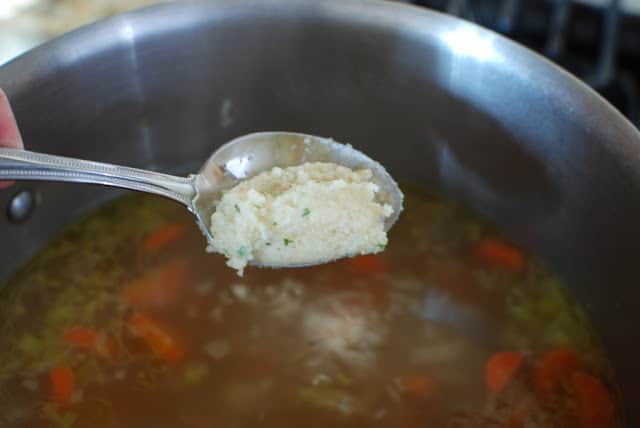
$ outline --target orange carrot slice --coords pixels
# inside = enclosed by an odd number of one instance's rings
[[[128,325],[132,334],[143,339],[144,341],[155,354],[170,362],[179,362],[184,356],[184,350],[182,346],[154,320],[147,316],[135,312],[128,320]]]
[[[94,352],[98,355],[105,358],[114,358],[118,356],[119,351],[117,341],[112,337],[85,327],[76,326],[69,329],[64,333],[63,339],[65,343],[71,346],[86,350],[90,352]]]
[[[380,274],[388,272],[388,267],[385,261],[382,257],[375,255],[361,255],[349,260],[350,265],[356,270],[360,272],[371,274]]]
[[[514,376],[523,363],[523,355],[518,352],[498,352],[489,358],[485,365],[485,380],[488,387],[496,393],[502,392]]]
[[[579,428],[607,428],[612,425],[614,412],[614,405],[613,400],[608,390],[599,379],[587,373],[576,371],[571,376],[571,393],[575,402]]]
[[[156,253],[166,248],[183,238],[185,234],[185,226],[178,223],[171,223],[163,226],[148,236],[144,241],[144,250],[150,253]]]
[[[72,327],[64,333],[63,340],[68,345],[83,349],[87,351],[94,352],[98,355],[104,358],[116,358],[120,351],[118,343],[113,337],[103,333],[95,331],[89,328],[83,327]]]
[[[98,334],[94,331],[88,328],[76,326],[71,328],[65,332],[63,338],[65,343],[69,345],[85,349],[86,350],[91,351],[95,350],[98,342]]]
[[[51,385],[53,400],[60,405],[66,405],[70,402],[74,389],[74,378],[72,370],[67,364],[61,364],[50,369],[49,373],[49,377]]]
[[[474,249],[473,254],[474,259],[486,266],[499,267],[512,272],[522,272],[525,267],[525,258],[521,251],[511,245],[499,240],[493,239],[487,239],[483,241]]]
[[[573,350],[566,348],[555,348],[545,353],[539,362],[535,370],[534,377],[534,385],[536,393],[543,396],[556,392],[564,380],[568,380],[569,376],[578,369],[579,363],[578,356]]]

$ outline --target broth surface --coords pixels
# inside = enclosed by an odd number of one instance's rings
[[[391,233],[386,251],[311,268],[280,270],[248,268],[241,279],[225,265],[224,257],[205,254],[204,239],[184,208],[161,198],[134,194],[118,199],[68,229],[10,279],[0,291],[0,427],[229,427],[382,427],[562,427],[593,428],[617,426],[611,369],[585,314],[557,278],[503,237],[490,225],[462,208],[418,188],[405,187],[405,211]]]

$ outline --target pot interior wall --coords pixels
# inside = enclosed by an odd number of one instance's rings
[[[35,51],[0,69],[0,83],[14,104],[27,146],[34,150],[175,172],[192,171],[221,143],[241,134],[263,130],[301,131],[330,137],[350,143],[385,163],[396,178],[417,181],[446,192],[493,219],[517,240],[542,258],[566,278],[600,330],[616,367],[627,402],[632,404],[638,396],[640,373],[635,362],[640,335],[633,327],[640,324],[638,283],[640,279],[634,250],[640,238],[640,199],[637,131],[582,84],[522,48],[468,24],[422,10],[386,3],[350,1],[263,1],[239,0],[166,5],[118,17],[66,36]],[[30,220],[18,226],[0,218],[0,233],[4,237],[0,276],[7,276],[61,227],[118,192],[108,189],[77,185],[22,183],[0,194],[0,204],[5,207],[13,193],[25,188],[39,194],[39,205]]]

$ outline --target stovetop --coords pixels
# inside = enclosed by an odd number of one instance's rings
[[[621,0],[620,5],[621,9],[626,13],[636,14],[636,15],[640,14],[640,0]],[[579,0],[579,2],[585,4],[598,7],[605,6],[610,1],[606,0]]]
[[[449,13],[491,29],[521,43],[553,60],[586,82],[600,93],[628,117],[636,126],[640,126],[640,0],[584,0],[578,1],[558,0],[404,0],[404,2]]]

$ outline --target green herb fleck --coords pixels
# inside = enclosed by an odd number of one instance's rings
[[[266,246],[271,246],[272,245],[271,242],[266,242]]]
[[[260,209],[264,208],[263,207],[263,205],[259,204],[254,204],[255,208]]]
[[[277,226],[279,224],[275,221],[271,224],[273,224],[273,226]]]
[[[248,257],[248,252],[249,252],[247,247],[243,246],[244,247],[240,247],[237,251],[237,255],[244,258]]]
[[[302,217],[308,216],[309,215],[311,211],[307,208],[306,207],[303,211]]]
[[[31,356],[35,356],[42,350],[43,344],[39,339],[32,335],[28,334],[22,337],[19,341],[18,348],[19,346],[20,351]]]
[[[386,244],[379,243],[378,242],[377,247],[380,251],[384,251],[386,247]]]
[[[226,257],[230,257],[230,254],[228,250],[224,249],[223,248],[223,253]]]
[[[234,207],[237,213],[240,213],[240,209],[238,205],[239,204],[234,204]]]
[[[316,386],[306,387],[300,390],[300,398],[305,402],[320,408],[341,413],[349,413],[352,409],[354,405],[354,399],[346,392],[333,386]]]
[[[287,246],[292,243],[293,243],[293,241],[287,238],[284,238],[284,245]]]

